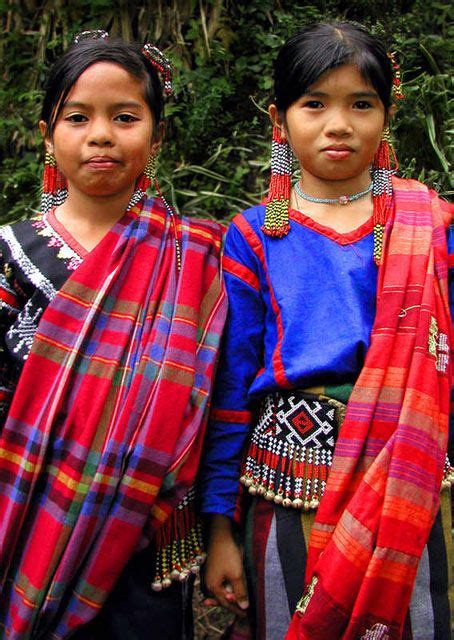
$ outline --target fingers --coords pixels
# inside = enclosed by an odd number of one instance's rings
[[[239,578],[231,580],[231,585],[234,597],[237,605],[243,611],[247,610],[249,606],[247,591],[244,575],[242,575]]]
[[[209,592],[211,595],[205,598],[203,602],[204,606],[214,606],[219,605],[228,610],[242,617],[244,617],[249,604],[244,582],[243,577],[236,580],[234,585],[229,582],[225,582],[220,585],[211,585]]]

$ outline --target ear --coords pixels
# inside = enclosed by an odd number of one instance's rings
[[[161,121],[153,132],[153,137],[150,146],[150,155],[157,155],[165,135],[166,126],[164,121]]]
[[[277,106],[273,103],[269,105],[268,112],[271,122],[275,126],[280,130],[281,137],[285,140],[288,138],[286,130],[285,123],[278,110]]]
[[[46,152],[53,155],[54,150],[53,145],[50,139],[47,134],[47,124],[45,121],[41,120],[39,122],[39,127],[42,137],[44,141]]]
[[[397,110],[397,106],[396,104],[392,104],[387,111],[385,117],[385,126],[389,126],[389,125],[394,117]]]

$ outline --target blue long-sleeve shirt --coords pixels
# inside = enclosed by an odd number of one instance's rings
[[[224,261],[225,280],[229,301],[229,310],[214,395],[212,415],[208,431],[201,473],[202,510],[207,513],[219,513],[232,516],[235,510],[242,455],[251,426],[254,401],[279,389],[354,383],[361,371],[369,344],[376,306],[377,268],[373,260],[373,223],[371,219],[354,231],[341,234],[296,211],[290,211],[291,233],[278,240],[268,237],[261,231],[266,207],[258,205],[235,217],[227,233]],[[452,231],[448,233],[449,250],[454,255],[454,235]],[[450,278],[451,300],[454,300],[454,279]]]

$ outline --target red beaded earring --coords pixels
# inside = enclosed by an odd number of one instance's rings
[[[41,213],[45,214],[54,208],[61,205],[66,199],[68,194],[67,187],[67,182],[65,178],[58,168],[55,157],[46,151],[43,178],[43,185],[41,199]]]
[[[263,232],[268,236],[280,238],[286,235],[290,231],[289,218],[289,209],[291,190],[292,152],[288,143],[282,136],[279,128],[275,125],[273,129],[271,160],[271,174],[268,195],[266,201],[266,211],[264,223],[262,227]]]
[[[376,152],[373,162],[372,169],[374,208],[374,260],[377,265],[380,265],[383,247],[383,240],[385,225],[391,211],[393,204],[392,175],[396,173],[398,169],[398,160],[392,142],[389,125],[383,131],[382,139]],[[388,54],[393,70],[393,74],[392,97],[396,102],[404,98],[402,90],[401,75],[400,68],[397,62],[395,53]]]

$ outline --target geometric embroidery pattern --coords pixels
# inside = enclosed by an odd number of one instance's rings
[[[14,341],[15,345],[13,351],[16,353],[23,352],[22,354],[23,360],[26,360],[29,354],[38,326],[39,321],[43,313],[43,309],[39,308],[35,310],[32,309],[32,302],[30,299],[25,305],[18,317],[16,323],[11,326],[7,333],[7,338]],[[18,340],[14,340],[14,338],[18,338]]]
[[[73,271],[80,265],[83,259],[75,250],[70,247],[60,234],[55,230],[49,222],[46,215],[39,216],[32,221],[33,226],[36,228],[39,235],[48,238],[48,246],[57,248],[59,249],[57,257],[66,261],[67,268]]]
[[[281,434],[290,443],[308,447],[321,448],[327,446],[334,447],[335,408],[315,400],[309,401],[304,398],[298,398],[293,395],[284,400],[281,396],[278,405],[276,415],[276,435]]]
[[[361,638],[361,640],[389,640],[390,636],[389,635],[389,627],[384,625],[380,623],[376,623],[371,629],[367,630],[365,634]]]
[[[317,508],[323,495],[330,466],[331,466],[338,426],[338,418],[335,408],[326,397],[321,398],[315,395],[297,391],[270,394],[263,400],[257,423],[253,431],[249,448],[243,466],[240,480],[252,495],[257,494],[284,506],[308,510]]]

